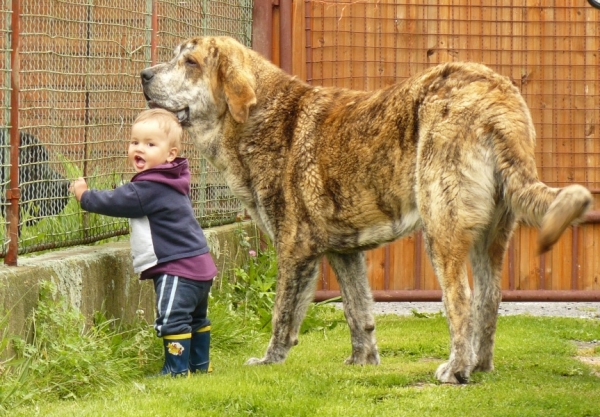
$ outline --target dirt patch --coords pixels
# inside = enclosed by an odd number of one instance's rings
[[[589,366],[592,368],[592,373],[598,377],[600,377],[600,356],[597,349],[600,345],[600,340],[594,340],[586,342],[582,341],[575,341],[577,348],[577,352],[576,359]]]

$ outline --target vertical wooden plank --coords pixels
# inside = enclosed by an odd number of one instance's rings
[[[472,28],[471,15],[472,8],[470,0],[455,0],[454,2],[453,31],[455,34],[453,49],[456,53],[453,57],[455,61],[473,61],[470,53],[471,49],[471,39],[477,39],[472,36],[471,29]]]
[[[321,78],[322,72],[322,64],[321,60],[322,56],[319,49],[322,46],[319,40],[320,36],[320,31],[322,24],[321,8],[317,6],[314,2],[310,1],[306,6],[306,10],[307,16],[310,16],[310,22],[305,23],[310,30],[308,36],[307,45],[310,49],[307,53],[307,61],[310,60],[307,64],[307,78],[309,73],[311,77],[306,80],[311,84],[316,85],[320,85],[319,79]]]
[[[413,51],[418,49],[415,45],[415,28],[416,22],[414,12],[415,5],[400,4],[396,4],[394,8],[395,26],[396,36],[394,36],[395,59],[393,76],[396,82],[398,82],[407,77],[410,72]]]
[[[541,38],[542,25],[539,20],[540,16],[539,8],[536,8],[532,0],[528,0],[525,8],[526,20],[524,20],[526,37],[524,40],[524,51],[526,63],[521,80],[523,87],[524,96],[530,110],[535,127],[537,139],[536,154],[536,163],[539,175],[542,180],[544,179],[544,155],[543,150],[544,124],[544,114],[542,109],[545,105],[543,99],[544,87],[543,82],[542,63]]]
[[[571,123],[571,95],[572,91],[571,74],[572,55],[570,50],[572,46],[570,16],[570,7],[555,7],[555,60],[553,64],[556,76],[554,83],[554,123],[555,139],[557,145],[555,149],[558,169],[558,184],[562,186],[571,182],[573,177],[572,160],[573,147]],[[561,251],[565,256],[553,256],[553,270],[558,273],[552,280],[554,289],[571,289],[571,254],[572,244],[571,235],[572,231],[568,230],[558,242],[553,252]]]
[[[480,7],[481,30],[482,35],[480,43],[481,53],[481,62],[487,65],[491,66],[495,64],[494,54],[496,35],[495,12],[496,8],[492,5],[487,4],[481,0]]]
[[[393,84],[397,81],[395,75],[397,65],[396,54],[397,33],[396,31],[397,25],[395,16],[398,6],[392,2],[387,1],[380,4],[381,10],[381,37],[382,35],[380,58],[380,70],[381,86],[386,87]]]
[[[424,57],[425,59],[426,68],[442,62],[442,57],[440,56],[442,47],[440,43],[440,15],[442,11],[440,6],[427,4],[422,6],[422,16],[420,24],[422,28],[423,50],[420,55],[420,62]],[[426,53],[423,55],[423,51]]]
[[[364,28],[365,24],[365,11],[366,5],[358,3],[346,5],[344,13],[349,13],[353,18],[350,20],[351,26],[348,28],[351,34],[351,43],[352,47],[350,57],[351,63],[348,68],[351,72],[351,78],[349,87],[355,89],[364,89],[365,63],[365,32]]]
[[[376,3],[364,2],[364,10],[365,16],[363,30],[363,35],[365,39],[364,55],[365,71],[364,84],[362,89],[369,91],[377,89],[379,85],[377,80],[376,61],[376,51],[378,35],[378,23],[376,19],[377,15],[377,10]]]
[[[367,273],[372,290],[385,290],[384,280],[385,270],[385,247],[381,247],[376,249],[370,250],[366,252],[367,262]]]
[[[562,236],[559,242],[563,244],[555,250],[562,251],[562,258],[563,260],[561,273],[557,289],[572,290],[572,271],[573,263],[575,260],[572,255],[573,247],[573,228],[569,227]]]
[[[587,270],[586,276],[587,278],[584,285],[584,289],[596,290],[600,289],[600,256],[598,256],[598,252],[597,245],[593,245],[588,248],[591,270]],[[589,230],[591,234],[593,234],[597,242],[600,232],[600,225],[588,225],[585,230]]]
[[[448,62],[453,61],[451,54],[452,41],[451,30],[451,17],[453,9],[451,4],[452,0],[443,0],[440,1],[436,11],[435,10],[436,16],[435,20],[437,24],[437,52],[436,57],[438,63],[443,62]]]
[[[336,17],[335,12],[335,7],[332,7],[320,4],[319,10],[321,14],[320,25],[320,31],[316,39],[313,39],[313,45],[318,46],[320,66],[320,78],[315,80],[315,85],[332,86],[333,84],[333,80],[334,68],[333,57],[335,46],[336,46],[334,34],[329,30],[330,26]]]
[[[292,74],[298,76],[301,80],[306,80],[306,9],[305,11],[306,1],[296,1],[293,3],[292,24],[292,43],[293,47],[292,58]]]
[[[540,30],[539,40],[540,56],[541,57],[539,70],[540,74],[541,95],[540,112],[541,114],[540,127],[538,134],[538,144],[542,157],[542,180],[553,186],[557,185],[557,172],[554,155],[555,149],[555,142],[553,138],[555,134],[554,127],[554,96],[555,88],[554,84],[555,74],[555,69],[553,65],[554,55],[554,44],[555,40],[554,31],[554,9],[550,7],[539,8]]]
[[[537,253],[538,249],[537,244],[538,235],[538,231],[533,228],[528,228],[530,239],[530,244],[527,249],[527,256],[529,260],[529,284],[528,289],[533,290],[540,289],[540,258]]]
[[[586,183],[589,187],[598,188],[600,160],[598,156],[600,149],[600,144],[598,140],[598,123],[600,119],[600,105],[598,85],[600,78],[600,65],[598,65],[598,52],[600,48],[600,20],[596,11],[586,8],[580,12],[584,19],[583,44],[583,82],[584,110],[577,112],[584,115],[583,128]],[[596,225],[585,225],[580,229],[583,237],[580,259],[582,280],[581,289],[588,290],[600,288],[598,284],[600,273],[600,258],[597,247],[600,243],[600,228]]]
[[[530,269],[530,265],[529,248],[532,243],[530,238],[531,234],[530,228],[526,227],[520,227],[520,245],[515,248],[515,257],[518,263],[519,267],[518,269],[519,273],[515,280],[515,290],[524,290],[529,289]]]
[[[468,32],[469,36],[466,37],[466,60],[474,62],[484,62],[482,50],[483,50],[482,44],[486,35],[484,29],[485,25],[483,23],[483,5],[479,2],[473,2],[468,9],[467,24],[468,22]]]
[[[407,7],[414,21],[413,28],[415,34],[414,36],[413,49],[409,49],[410,59],[408,76],[415,75],[425,68],[429,67],[429,56],[427,28],[427,10],[429,6],[425,4],[418,4],[414,2],[416,4],[408,4]]]
[[[352,20],[352,7],[347,8],[342,5],[336,3],[335,11],[335,20],[331,20],[331,25],[327,29],[333,33],[334,43],[332,50],[332,54],[330,58],[332,62],[333,72],[331,75],[332,79],[330,85],[340,87],[345,87],[346,85],[343,77],[345,72],[344,63],[343,64],[345,51],[344,45],[347,43],[345,37],[347,33],[343,33],[344,25]]]
[[[572,4],[568,12],[570,38],[570,79],[571,87],[569,103],[569,119],[570,127],[569,131],[573,154],[571,159],[572,169],[570,181],[583,184],[587,184],[586,156],[585,119],[586,98],[585,93],[585,82],[586,78],[585,69],[586,60],[585,15]],[[581,264],[584,248],[584,234],[581,227],[573,228],[574,239],[572,243],[578,249],[572,251],[571,262],[572,278],[574,289],[583,288],[583,280]]]
[[[514,252],[515,238],[517,235],[517,233],[514,233],[510,241],[505,254],[502,269],[500,281],[500,285],[502,290],[509,289],[509,278],[511,274],[511,268],[513,275],[515,270],[514,259]],[[511,262],[510,254],[512,250],[513,258]]]
[[[424,6],[419,4],[408,2],[402,6],[406,11],[406,17],[410,20],[407,25],[407,30],[409,34],[409,42],[401,47],[408,58],[407,63],[401,72],[398,72],[397,76],[403,78],[407,78],[416,74],[424,67],[423,63],[427,54],[427,49],[422,47],[423,43],[423,30],[422,19]]]
[[[415,239],[413,233],[407,237],[390,244],[390,289],[395,290],[405,290],[414,289]]]

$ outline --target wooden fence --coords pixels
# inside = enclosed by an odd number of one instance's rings
[[[287,70],[314,85],[337,86],[368,90],[385,87],[439,63],[451,61],[480,61],[513,80],[529,105],[538,135],[536,159],[541,180],[553,186],[580,183],[590,188],[598,202],[600,188],[600,12],[584,1],[531,1],[439,0],[435,2],[411,1],[282,1],[272,10],[270,1],[255,0],[253,47]],[[569,229],[550,253],[536,256],[536,230],[519,226],[513,237],[504,263],[502,285],[504,299],[589,299],[600,300],[600,228],[598,212],[594,210],[587,223]],[[439,299],[441,294],[431,266],[425,254],[420,232],[367,254],[369,278],[376,299]],[[338,287],[333,273],[325,263],[316,298],[325,298],[337,294]]]

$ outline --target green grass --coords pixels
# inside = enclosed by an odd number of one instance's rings
[[[576,352],[573,340],[600,340],[600,321],[565,318],[538,318],[525,316],[501,317],[499,321],[496,350],[496,370],[490,373],[476,373],[469,384],[464,386],[440,385],[433,376],[435,369],[448,355],[448,332],[443,317],[424,318],[412,317],[378,316],[377,332],[381,361],[379,366],[347,366],[342,363],[350,351],[349,333],[346,324],[321,328],[302,334],[299,346],[293,348],[285,364],[272,366],[248,367],[243,362],[250,356],[261,356],[268,341],[268,333],[260,333],[229,350],[213,349],[214,373],[185,379],[135,377],[110,388],[87,393],[84,397],[35,402],[36,404],[9,410],[10,416],[235,416],[246,415],[269,416],[468,416],[600,416],[600,378],[592,374],[589,368],[574,358]],[[324,311],[328,321],[343,322],[341,312]],[[228,324],[214,321],[213,328]]]
[[[6,334],[6,315],[0,318],[0,404],[0,414],[15,416],[294,416],[600,416],[600,374],[577,359],[576,342],[600,341],[600,320],[519,316],[500,317],[496,341],[495,371],[488,373],[474,373],[468,386],[441,385],[434,377],[435,369],[448,358],[449,337],[445,318],[440,314],[424,314],[414,311],[412,317],[376,316],[377,336],[381,362],[379,366],[348,366],[343,364],[351,349],[349,331],[341,311],[326,303],[312,304],[302,327],[299,345],[292,349],[285,364],[251,367],[243,365],[249,357],[261,357],[268,343],[270,313],[274,299],[276,262],[274,250],[270,246],[249,257],[227,277],[214,286],[209,312],[212,323],[211,359],[215,372],[190,378],[146,377],[158,372],[162,364],[162,347],[150,324],[141,319],[126,327],[98,313],[91,327],[79,311],[58,297],[50,284],[41,291],[38,307],[30,319],[31,334],[24,340]],[[240,229],[239,238],[244,248],[249,250],[251,239]],[[595,343],[587,343],[587,355],[597,355],[600,351]],[[10,346],[16,348],[17,355],[9,356]]]

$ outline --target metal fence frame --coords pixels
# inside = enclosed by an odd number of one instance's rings
[[[16,265],[18,254],[93,242],[128,233],[126,219],[111,226],[110,230],[86,232],[86,212],[76,213],[83,219],[78,227],[83,236],[31,244],[24,242],[21,232],[25,226],[20,215],[22,211],[23,186],[19,177],[19,154],[22,150],[23,108],[22,100],[25,89],[33,94],[36,87],[30,84],[38,72],[40,80],[51,71],[42,67],[29,72],[32,76],[27,81],[28,85],[23,89],[22,62],[25,52],[22,46],[24,42],[36,42],[30,38],[37,33],[49,43],[74,41],[73,33],[56,36],[57,25],[87,25],[88,30],[74,35],[88,40],[87,58],[95,40],[90,29],[91,25],[97,25],[96,30],[115,31],[98,40],[119,45],[119,25],[126,32],[129,14],[135,14],[136,24],[142,23],[141,29],[137,26],[138,33],[145,33],[145,41],[133,52],[144,57],[137,60],[135,72],[127,75],[136,77],[144,67],[169,59],[176,44],[189,36],[204,35],[231,35],[251,47],[253,0],[195,0],[184,2],[169,0],[78,0],[74,1],[56,0],[41,2],[34,0],[0,0],[0,32],[4,37],[0,50],[6,57],[2,70],[6,83],[0,92],[3,103],[5,129],[8,129],[9,142],[2,145],[3,158],[2,163],[4,198],[0,204],[5,212],[4,222],[0,227],[7,226],[0,255],[6,265]],[[186,140],[187,151],[198,165],[199,178],[192,188],[192,199],[196,213],[204,227],[233,222],[242,209],[240,204],[228,190],[223,179],[195,150],[190,141]],[[133,96],[138,98],[130,110],[141,111],[145,106],[141,87],[121,92],[126,101]],[[31,29],[29,39],[24,40],[23,21],[44,21],[44,27]],[[84,21],[77,20],[78,16],[68,15],[69,7],[85,8],[88,12],[83,14]],[[94,165],[94,159],[84,159],[76,164],[83,165],[82,172],[87,173],[86,165]],[[110,13],[115,13],[123,22],[107,22]],[[86,77],[85,67],[72,76]],[[107,63],[106,74],[118,78],[118,73],[110,74],[111,69]],[[210,208],[209,194],[216,196]],[[208,206],[213,215],[205,218]],[[66,69],[62,75],[67,78],[71,75]],[[124,120],[125,125],[132,121],[130,116]],[[101,63],[103,57],[93,56]],[[87,143],[87,137],[77,142]],[[54,16],[53,12],[67,14]],[[72,56],[77,59],[77,53],[73,51]],[[56,144],[45,142],[48,147]],[[91,13],[97,13],[97,21]],[[89,101],[82,106],[88,108]],[[122,8],[124,16],[119,17]],[[59,161],[50,161],[58,165]]]

